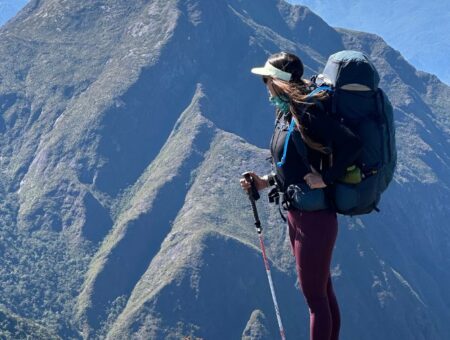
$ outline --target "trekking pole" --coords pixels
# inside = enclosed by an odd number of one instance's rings
[[[251,183],[251,188],[248,193],[252,208],[255,221],[255,226],[259,235],[261,248],[266,271],[268,279],[277,319],[280,333],[282,340],[286,340],[284,328],[282,323],[279,309],[277,301],[268,260],[266,254],[263,238],[261,224],[255,202],[260,198],[260,196],[253,180],[253,179],[249,173],[244,173],[244,177],[247,181]]]

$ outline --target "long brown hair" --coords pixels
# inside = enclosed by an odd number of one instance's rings
[[[326,91],[320,91],[312,96],[308,96],[310,84],[305,80],[294,82],[289,82],[274,78],[271,78],[273,89],[275,90],[276,94],[284,97],[289,100],[290,111],[292,115],[292,118],[296,120],[298,129],[305,143],[311,148],[325,154],[330,154],[330,149],[327,147],[311,139],[308,135],[302,123],[302,119],[309,114],[307,110],[310,107],[321,101],[325,101],[329,96]]]

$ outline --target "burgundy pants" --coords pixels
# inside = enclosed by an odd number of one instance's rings
[[[296,259],[296,267],[301,288],[309,308],[310,316],[310,340],[335,340],[339,338],[340,316],[338,304],[332,286],[330,271],[330,266],[332,254],[337,235],[337,214],[328,210],[309,212],[301,212],[297,210],[290,210],[288,214],[289,235],[294,255]]]

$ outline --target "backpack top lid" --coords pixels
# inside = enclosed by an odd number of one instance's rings
[[[330,56],[324,69],[323,74],[331,83],[336,88],[342,88],[343,86],[362,85],[374,91],[378,89],[380,78],[378,73],[374,66],[368,58],[368,57],[359,51],[345,50],[336,53]]]

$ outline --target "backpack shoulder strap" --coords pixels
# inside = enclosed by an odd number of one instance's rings
[[[321,92],[322,91],[326,91],[331,94],[335,91],[334,90],[331,86],[325,85],[323,85],[318,87],[309,94],[308,97],[311,97],[317,93]]]

